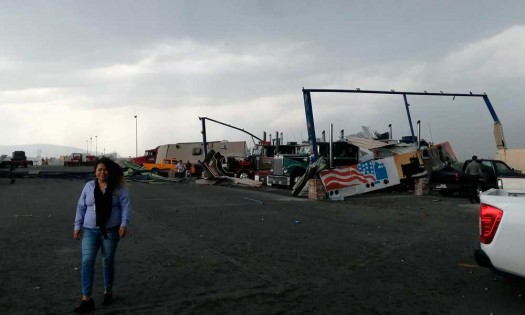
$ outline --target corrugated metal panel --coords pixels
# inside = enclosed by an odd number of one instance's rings
[[[402,154],[409,153],[417,151],[417,145],[413,144],[409,144],[399,143],[399,144],[387,146],[386,149],[390,150],[393,154]]]
[[[388,146],[389,144],[379,141],[376,140],[357,137],[347,137],[347,142],[361,148],[369,149],[373,149]]]
[[[385,143],[381,141],[370,139],[355,137],[348,137],[346,141],[350,143],[364,149],[372,150],[382,148],[380,149],[389,151],[393,154],[403,154],[412,152],[417,151],[417,144],[398,143],[392,144]]]

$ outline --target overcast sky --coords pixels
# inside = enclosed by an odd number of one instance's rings
[[[0,11],[0,144],[10,145],[43,143],[119,152],[123,156],[135,155],[137,131],[139,156],[146,149],[169,143],[202,141],[200,116],[206,116],[244,129],[261,137],[263,133],[283,132],[285,141],[307,140],[302,88],[324,88],[469,93],[487,93],[503,126],[508,147],[525,147],[524,125],[525,107],[525,1],[511,1],[236,1],[4,1]],[[493,120],[481,98],[409,97],[412,121],[421,120],[422,138],[436,143],[449,141],[460,160],[475,154],[492,157],[496,150],[493,134]],[[318,135],[332,123],[337,131],[344,129],[346,134],[358,133],[364,125],[384,133],[392,123],[394,139],[409,135],[410,131],[402,96],[383,96],[348,94],[313,94],[313,109]],[[251,140],[240,132],[208,121],[207,140]]]

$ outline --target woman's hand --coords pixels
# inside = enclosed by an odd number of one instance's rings
[[[121,238],[125,237],[125,236],[127,233],[127,229],[128,228],[124,227],[121,226],[119,230],[119,237]]]
[[[81,238],[81,231],[79,230],[74,230],[73,234],[73,238],[76,240],[80,240]]]

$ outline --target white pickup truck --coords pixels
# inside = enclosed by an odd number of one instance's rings
[[[525,190],[491,189],[480,194],[480,208],[479,212],[480,220],[480,248],[476,249],[474,253],[477,262],[480,266],[490,268],[498,272],[508,273],[525,278]]]
[[[497,178],[497,184],[499,189],[512,190],[525,190],[525,178],[521,177],[508,177],[502,176]]]

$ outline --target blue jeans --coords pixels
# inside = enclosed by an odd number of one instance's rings
[[[82,270],[81,274],[82,290],[82,295],[91,297],[94,278],[94,265],[98,251],[100,248],[103,256],[103,266],[104,286],[106,292],[111,292],[113,285],[115,272],[114,257],[119,239],[119,226],[107,230],[107,239],[104,239],[100,230],[96,229],[83,228],[81,248],[82,256]]]

